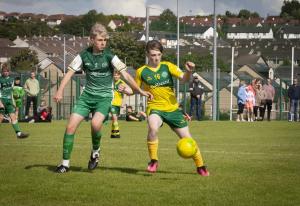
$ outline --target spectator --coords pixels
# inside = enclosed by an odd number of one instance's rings
[[[255,104],[255,97],[253,92],[251,88],[251,87],[253,88],[252,86],[248,86],[244,89],[246,89],[246,103],[245,105],[247,109],[247,114],[248,122],[253,122],[253,108]]]
[[[267,117],[268,121],[270,121],[270,117],[272,108],[272,105],[274,100],[275,94],[275,90],[271,83],[271,79],[268,78],[267,81],[267,85],[266,83],[263,87],[264,90],[266,95],[266,99],[264,107],[264,111],[265,111],[267,107]],[[264,120],[264,115],[263,118]]]
[[[255,121],[258,121],[263,119],[264,110],[265,100],[266,97],[265,92],[262,87],[261,81],[258,81],[255,89],[256,93],[255,98],[255,102],[254,111]],[[258,116],[258,110],[259,112],[260,119]]]
[[[33,104],[33,113],[34,117],[37,117],[37,98],[40,89],[38,80],[36,79],[36,75],[34,71],[33,70],[30,74],[30,78],[27,79],[24,86],[24,89],[27,95],[26,101],[25,118],[26,120],[28,117],[29,113],[29,109],[31,105],[31,101]]]
[[[145,112],[140,111],[139,113],[133,111],[132,106],[127,106],[126,111],[126,121],[141,121],[145,119],[146,119],[147,116],[146,116]]]
[[[245,121],[243,115],[244,108],[246,101],[246,86],[245,81],[242,80],[240,84],[241,84],[241,85],[238,90],[238,105],[237,120],[235,121]]]
[[[298,84],[298,80],[294,78],[293,83],[289,88],[288,91],[288,96],[290,100],[289,120],[290,121],[297,121],[298,119],[297,111],[300,97],[300,86]]]
[[[197,76],[195,75],[192,82],[190,82],[189,89],[191,98],[190,107],[190,111],[189,116],[193,116],[194,110],[195,104],[196,106],[196,117],[199,122],[201,118],[201,107],[202,101],[203,87],[202,87],[200,82]]]
[[[17,118],[19,118],[19,113],[20,109],[22,109],[23,102],[23,98],[25,94],[25,92],[22,86],[21,85],[20,77],[16,77],[14,80],[13,93],[13,97],[15,105],[15,113]]]

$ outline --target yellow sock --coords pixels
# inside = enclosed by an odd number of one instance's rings
[[[192,158],[193,158],[193,159],[195,163],[196,167],[200,167],[204,165],[201,153],[200,154],[200,150],[197,144],[197,151]]]
[[[115,122],[113,122],[112,125],[112,130],[119,130],[119,126],[117,121]]]
[[[158,160],[158,153],[157,155],[158,147],[158,140],[154,140],[156,141],[147,141],[148,150],[151,161],[153,158],[154,160]]]

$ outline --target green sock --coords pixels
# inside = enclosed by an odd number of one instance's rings
[[[100,147],[100,143],[102,135],[101,131],[97,131],[99,132],[92,132],[92,140],[93,150],[98,150]]]
[[[74,134],[69,134],[65,133],[64,135],[63,146],[63,159],[65,160],[69,160],[70,158],[73,147],[74,141]]]
[[[12,124],[13,128],[14,129],[16,133],[20,132],[20,128],[18,122],[14,123],[16,124]]]

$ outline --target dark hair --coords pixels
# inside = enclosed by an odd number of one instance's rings
[[[17,78],[16,76],[14,80],[16,80],[14,81],[21,80],[21,78],[17,76]]]
[[[159,50],[162,54],[163,50],[163,47],[161,43],[159,41],[155,40],[150,40],[152,41],[148,41],[146,45],[146,52],[150,53],[148,52],[151,50]]]

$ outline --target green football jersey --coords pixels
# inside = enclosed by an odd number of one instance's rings
[[[0,98],[7,99],[12,99],[12,94],[14,82],[14,78],[7,76],[9,77],[4,77],[0,76]]]
[[[14,86],[13,89],[13,97],[15,100],[22,99],[22,98],[25,94],[25,89],[24,91],[23,87],[19,86]]]
[[[85,88],[83,92],[94,96],[105,97],[113,97],[113,74],[114,68],[111,63],[114,56],[109,49],[105,49],[102,53],[94,54],[91,46],[80,53],[80,54],[76,56],[72,63],[70,64],[69,69],[76,71],[80,71],[81,69],[85,72],[86,76],[86,83]]]

